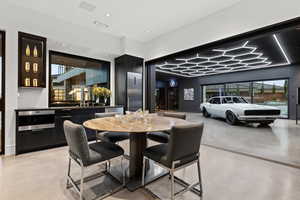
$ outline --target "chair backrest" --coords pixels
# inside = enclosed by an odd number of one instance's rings
[[[84,164],[89,160],[90,154],[89,155],[90,150],[89,149],[88,142],[85,130],[82,125],[76,124],[68,120],[64,121],[64,131],[67,142],[69,147],[69,151],[72,157],[74,157],[74,155],[76,159],[80,159]]]
[[[199,152],[201,140],[203,132],[203,123],[192,123],[194,124],[175,126],[173,126],[171,130],[168,147],[166,158],[168,164],[171,166],[172,162],[175,161],[179,160],[183,160],[190,157],[196,156]]]
[[[118,114],[120,113],[114,112],[105,112],[103,113],[95,113],[95,118],[100,118],[109,117],[113,117]]]
[[[184,113],[179,113],[169,112],[165,112],[164,111],[163,116],[168,117],[178,118],[181,119],[186,120],[186,114]]]

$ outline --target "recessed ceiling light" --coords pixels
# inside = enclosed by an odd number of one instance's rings
[[[110,17],[111,16],[110,13],[106,13],[106,17]]]

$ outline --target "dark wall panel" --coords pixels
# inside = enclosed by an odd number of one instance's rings
[[[115,59],[115,104],[118,105],[124,105],[125,108],[127,108],[127,97],[126,90],[127,72],[132,72],[143,73],[143,66],[144,60],[141,58],[128,55],[123,55]]]
[[[201,93],[200,80],[199,78],[190,78],[186,79],[179,79],[179,111],[186,112],[200,112]],[[192,101],[189,100],[187,101],[184,100],[184,89],[187,88],[194,88],[194,100]]]
[[[147,70],[147,94],[146,92],[147,100],[147,108],[150,112],[154,112],[155,111],[156,103],[156,77],[155,66],[153,65],[151,65],[146,68]]]
[[[201,85],[217,84],[221,83],[234,82],[253,81],[277,79],[289,79],[289,116],[291,119],[295,119],[296,108],[297,94],[297,88],[300,87],[300,65],[292,65],[294,66],[272,68],[256,70],[240,72],[224,74],[209,76],[194,78],[179,79],[179,92],[180,96],[179,103],[179,110],[185,112],[201,112],[199,107],[202,100],[202,96]],[[195,92],[195,101],[184,101],[183,96],[184,88],[194,88]]]

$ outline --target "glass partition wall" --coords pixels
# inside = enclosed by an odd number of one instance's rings
[[[281,116],[284,118],[288,118],[288,79],[283,79],[281,80],[255,81],[247,82],[229,83],[213,85],[204,85],[202,88],[203,98],[203,102],[206,102],[210,98],[214,96],[241,96],[245,98],[249,103],[272,106],[280,108],[281,112]]]
[[[49,81],[50,85],[49,98],[49,106],[69,106],[86,105],[84,106],[93,105],[96,103],[96,99],[92,93],[92,88],[93,86],[109,88],[110,84],[110,62],[93,59],[79,56],[72,55],[56,52],[51,51],[50,54],[50,71],[49,69],[50,74]]]

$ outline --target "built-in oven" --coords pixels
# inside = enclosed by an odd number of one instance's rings
[[[36,150],[42,149],[53,144],[53,142],[55,139],[54,133],[55,133],[55,110],[35,110],[33,111],[19,111],[17,114],[17,136],[16,134],[17,145],[16,147],[17,153],[21,153]]]

